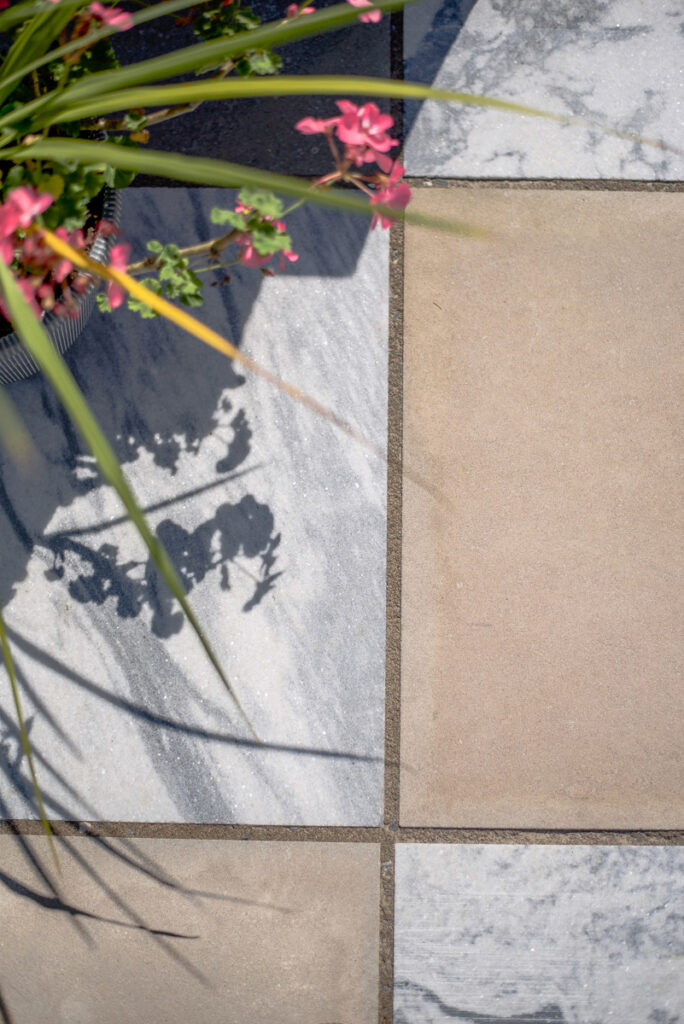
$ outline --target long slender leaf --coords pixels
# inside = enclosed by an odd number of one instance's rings
[[[61,103],[63,98],[70,102],[157,80],[169,78],[206,67],[215,66],[247,50],[286,45],[300,38],[335,30],[354,22],[358,16],[358,9],[343,2],[306,17],[274,21],[253,30],[233,36],[200,43],[112,71],[104,71],[89,75],[74,83],[62,92],[50,94]],[[387,13],[401,8],[415,0],[378,0],[373,6]]]
[[[0,643],[9,678],[22,745],[29,767],[35,798],[43,828],[48,838],[57,869],[61,870],[54,842],[53,833],[47,817],[41,790],[39,785],[29,738],[27,733],[18,683],[4,622],[2,608],[0,605]]]
[[[369,216],[376,213],[443,231],[473,237],[483,237],[485,232],[470,224],[404,211],[398,211],[379,205],[370,206],[367,200],[345,191],[313,188],[309,182],[297,178],[254,169],[217,160],[148,150],[137,150],[112,144],[80,140],[54,139],[48,137],[31,145],[6,151],[5,156],[16,161],[41,158],[95,165],[99,162],[115,167],[144,172],[198,184],[231,188],[245,185],[272,190],[330,208]]]
[[[14,82],[6,82],[5,78],[45,53],[52,42],[67,25],[79,7],[84,6],[85,0],[60,0],[59,4],[52,5],[50,9],[38,13],[26,23],[0,66],[0,106],[13,89]]]
[[[2,67],[2,82],[5,84],[17,82],[33,71],[54,60],[86,47],[89,47],[100,40],[121,31],[119,27],[105,25],[60,47],[49,51],[34,61],[25,64],[11,74],[7,74],[6,66]],[[167,2],[156,4],[151,8],[131,15],[135,26],[178,12],[195,4],[197,0],[167,0]],[[36,2],[9,9],[0,14],[0,32],[20,22],[31,13],[36,13],[44,8],[44,0],[36,0]],[[21,7],[32,8],[24,17],[18,13]]]
[[[56,113],[49,111],[37,123],[56,123],[87,118],[114,111],[124,111],[138,107],[164,106],[208,100],[288,95],[357,95],[441,101],[499,109],[508,112],[551,120],[555,122],[600,131],[605,134],[632,142],[649,145],[681,155],[683,151],[659,140],[594,124],[576,116],[555,113],[493,97],[434,88],[417,83],[351,76],[278,76],[252,79],[217,80],[133,88],[98,97],[82,103],[73,103]]]
[[[178,601],[230,695],[243,716],[255,738],[259,741],[220,663],[189,604],[181,581],[164,547],[151,531],[127,481],[112,449],[100,428],[75,380],[61,357],[50,343],[46,333],[31,311],[9,269],[0,259],[0,284],[17,333],[50,381],[63,404],[93,453],[104,477],[116,490],[124,506],[171,591]]]
[[[491,107],[568,123],[573,118],[502,100],[496,98],[432,88],[422,84],[356,76],[271,76],[260,78],[221,80],[203,80],[198,82],[131,88],[96,97],[84,102],[65,102],[64,111],[60,102],[45,119],[52,123],[80,119],[114,111],[125,111],[133,107],[148,107],[211,100],[289,95],[344,95],[385,96],[395,98],[429,99]]]
[[[284,380],[243,353],[226,339],[190,315],[149,290],[130,275],[92,261],[47,230],[43,232],[45,240],[60,254],[78,266],[108,280],[114,281],[134,296],[183,329],[274,385],[280,390],[332,423],[343,432],[380,458],[387,461],[385,450],[370,441],[362,434],[330,409],[294,385]],[[419,473],[404,465],[403,471],[406,476],[425,490],[441,503],[451,504],[444,494]]]

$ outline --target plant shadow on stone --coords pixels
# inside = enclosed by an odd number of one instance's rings
[[[174,518],[173,507],[211,490],[230,494],[230,483],[255,470],[249,460],[254,429],[246,408],[235,400],[246,380],[226,358],[169,326],[161,318],[143,321],[124,309],[111,316],[96,315],[66,360],[124,467],[146,456],[169,477],[177,475],[181,461],[198,456],[197,486],[163,501],[146,504],[148,511],[169,510],[156,528],[189,592],[212,571],[219,571],[221,588],[229,589],[235,560],[248,559],[253,568],[254,590],[241,607],[248,613],[273,589],[280,573],[276,563],[281,536],[272,509],[254,492],[211,504],[212,513],[190,531]],[[45,461],[38,478],[27,477],[3,455],[0,465],[0,501],[4,514],[0,532],[4,554],[0,598],[7,606],[35,546],[47,555],[46,578],[65,582],[72,598],[80,603],[103,604],[109,597],[120,618],[136,617],[146,605],[152,612],[151,629],[162,638],[182,629],[183,620],[148,556],[142,563],[128,556],[120,545],[100,536],[119,522],[111,518],[73,529],[48,531],[56,511],[101,488],[101,480],[81,441],[46,381],[38,377],[12,387],[12,397]],[[219,289],[205,288],[206,302],[199,315],[211,323],[218,314],[230,339],[238,343],[263,279],[260,274],[237,268],[229,285]],[[146,238],[160,209],[149,211],[151,195],[160,196],[160,204],[179,204],[180,191],[168,189],[127,195],[122,228],[125,238]],[[368,227],[363,218],[344,218],[351,245],[326,254],[322,273],[327,276],[351,276]],[[303,257],[289,275],[321,273],[321,254],[307,237],[298,240]],[[202,190],[182,190],[193,225],[179,225],[202,236]],[[199,455],[204,440],[221,432],[226,446],[211,468]],[[179,236],[179,226],[166,218],[156,224],[157,235]],[[317,222],[343,218],[317,210],[308,214]]]

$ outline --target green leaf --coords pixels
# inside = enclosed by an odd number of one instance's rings
[[[371,207],[365,199],[342,190],[313,189],[308,181],[217,160],[149,150],[132,151],[105,143],[47,138],[30,146],[10,151],[12,159],[31,159],[36,157],[61,161],[70,159],[90,162],[98,156],[108,164],[198,184],[231,188],[249,185],[297,197],[326,207],[369,216],[376,213],[443,231],[476,237],[484,234],[480,229],[464,223],[405,211],[401,213],[378,204]]]
[[[291,240],[289,235],[277,231],[273,225],[263,225],[253,229],[251,235],[254,246],[259,254],[265,255],[279,251],[291,249]]]
[[[238,198],[245,206],[250,206],[264,216],[278,218],[282,216],[283,210],[283,204],[281,200],[271,192],[252,189],[244,188],[240,190]]]
[[[251,49],[236,60],[235,67],[237,73],[243,77],[273,75],[277,74],[282,66],[282,60],[269,50],[257,50]]]
[[[52,385],[65,408],[97,460],[102,475],[115,489],[163,578],[178,601],[213,665],[254,736],[258,739],[215,653],[190,606],[181,581],[164,547],[149,527],[109,443],[102,432],[74,378],[62,358],[50,342],[43,327],[36,319],[25,300],[10,270],[0,261],[0,286],[17,333]]]
[[[210,215],[211,222],[220,225],[228,223],[238,230],[246,229],[247,221],[245,215],[231,210],[222,210],[218,208],[213,208]]]
[[[147,122],[147,116],[144,114],[129,112],[123,118],[126,127],[132,131],[138,130],[144,127]]]
[[[43,828],[48,838],[53,855],[58,869],[60,868],[51,827],[48,821],[34,763],[31,747],[26,728],[19,688],[7,635],[1,605],[0,608],[0,643],[9,678],[22,745],[29,767],[35,798]],[[4,271],[8,272],[2,263]]]

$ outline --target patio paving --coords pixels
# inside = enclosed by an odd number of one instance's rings
[[[684,310],[678,267],[684,252],[684,194],[468,189],[421,190],[413,208],[443,219],[467,219],[491,233],[484,239],[438,239],[435,233],[408,225],[405,244],[404,461],[445,496],[441,508],[430,491],[406,480],[403,501],[402,706],[401,824],[427,826],[561,828],[678,828],[684,819],[684,763],[681,756],[683,662],[678,610],[681,584],[681,334]]]
[[[67,359],[164,544],[264,746],[257,746],[49,388],[39,379],[12,386],[11,395],[45,456],[39,477],[26,478],[0,453],[0,595],[63,874],[57,875],[37,817],[6,684],[0,680],[0,1020],[3,1024],[206,1021],[266,1024],[667,1024],[684,1022],[684,764],[681,752],[681,369],[684,158],[676,153],[534,119],[406,103],[404,160],[414,184],[413,210],[480,224],[487,237],[470,240],[410,225],[371,233],[365,220],[299,208],[287,220],[299,261],[270,279],[233,267],[229,286],[210,289],[197,317],[327,406],[367,440],[368,447],[163,321],[96,316]],[[682,3],[427,0],[403,14],[405,78],[492,94],[659,138],[681,149]],[[152,144],[313,177],[330,169],[325,148],[290,128],[301,115],[329,116],[333,98],[213,105],[165,125]],[[123,231],[141,258],[147,237],[190,244],[207,238],[211,207],[231,205],[233,193],[210,189],[134,187],[125,193]],[[402,16],[289,49],[289,72],[399,73]],[[158,26],[116,38],[126,61],[149,56],[166,41]]]
[[[682,943],[680,910],[684,894],[684,849],[671,847],[499,846],[422,844],[397,848],[396,985],[395,1024],[450,1021],[552,1024],[619,1021],[623,1024],[679,1021],[682,1007],[681,965]]]
[[[571,0],[445,0],[428,0],[405,9],[405,78],[440,88],[493,97],[562,115],[574,116],[597,126],[661,140],[679,152],[631,144],[601,133],[487,108],[407,102],[405,161],[409,175],[438,177],[681,180],[684,175],[684,139],[681,114],[682,25],[684,12],[681,2],[649,4],[632,0],[604,0],[600,3]]]
[[[305,1021],[346,1020],[367,1024],[377,1021],[378,950],[377,913],[379,869],[377,847],[369,844],[254,842],[166,839],[125,841],[76,838],[59,842],[61,876],[46,856],[44,838],[1,836],[0,841],[3,887],[1,902],[5,936],[9,929],[18,941],[4,944],[1,991],[16,1021],[60,1021],[117,1024],[139,1020],[180,1024],[195,1020],[214,1024],[301,1024]],[[32,862],[37,855],[51,872],[47,880]]]
[[[39,377],[13,387],[13,397],[47,460],[41,477],[27,481],[3,454],[3,604],[23,683],[32,740],[41,759],[49,814],[58,819],[380,825],[382,818],[384,673],[385,465],[383,459],[265,381],[239,373],[229,360],[159,319],[145,320],[123,309],[116,318],[97,314],[69,356],[69,363],[118,455],[135,492],[177,565],[194,607],[264,747],[259,749],[121,510],[112,488],[102,483],[47,385]],[[287,219],[301,259],[273,279],[236,270],[225,289],[207,287],[202,318],[258,361],[333,409],[382,452],[386,433],[387,285],[388,239],[359,218],[336,218],[307,208]],[[184,224],[183,244],[192,245],[222,232],[208,220],[211,208],[232,206],[234,194],[219,190],[133,190],[127,193],[121,229],[141,259],[146,238],[171,241],[169,224]],[[17,729],[7,718],[1,727],[7,762],[0,783],[4,817],[29,816],[32,790],[20,760]],[[324,242],[333,229],[337,247]]]

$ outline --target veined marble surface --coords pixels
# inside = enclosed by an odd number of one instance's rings
[[[335,427],[162,319],[145,320],[123,308],[112,317],[97,313],[67,359],[185,583],[192,603],[265,747],[255,750],[247,729],[120,507],[112,488],[104,485],[48,385],[38,378],[13,386],[10,393],[45,458],[38,475],[26,478],[2,455],[0,478],[1,597],[24,693],[25,708],[49,815],[53,818],[201,822],[377,824],[381,821],[384,692],[385,546],[385,463]],[[227,287],[209,287],[198,316],[255,358],[335,410],[381,449],[386,437],[387,288],[388,233],[368,232],[368,221],[303,207],[287,220],[300,261],[272,279],[240,267]],[[123,232],[141,259],[148,237],[190,245],[222,233],[208,218],[213,205],[231,207],[231,193],[208,189],[131,189],[124,195]],[[0,811],[5,818],[35,816],[4,669],[0,682]]]
[[[442,88],[495,97],[556,113],[576,116],[600,126],[660,140],[680,150],[679,154],[614,138],[602,133],[491,109],[430,103],[407,103],[405,160],[409,175],[487,178],[597,178],[681,180],[684,175],[684,5],[681,0],[427,0],[405,10],[405,78]]]
[[[684,1017],[684,851],[681,847],[417,845],[397,846],[395,950],[395,1024],[442,1024],[453,1020],[479,1024],[678,1024]]]

